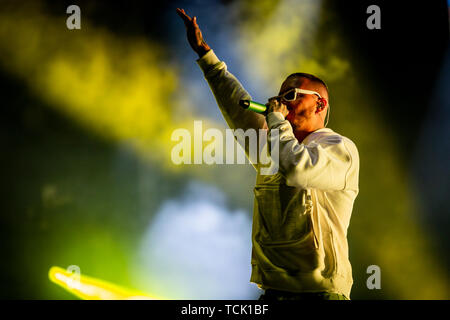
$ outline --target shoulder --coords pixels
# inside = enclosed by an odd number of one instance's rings
[[[329,128],[322,128],[313,133],[311,137],[310,142],[314,142],[320,145],[325,148],[332,148],[348,154],[348,155],[355,160],[359,160],[358,150],[356,144],[348,137],[336,132]]]

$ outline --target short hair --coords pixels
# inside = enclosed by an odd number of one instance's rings
[[[311,80],[311,82],[321,85],[326,90],[328,97],[327,101],[328,100],[329,102],[329,94],[328,87],[324,81],[316,76],[313,75],[308,73],[302,73],[298,72],[300,73],[293,73],[288,76],[287,79],[291,77],[302,77]],[[326,121],[324,125],[324,127],[326,127],[328,123],[330,112],[330,108],[331,108],[329,103],[328,101],[328,105],[326,117]]]
[[[304,73],[298,72],[299,73],[294,73],[290,74],[287,78],[295,77],[299,77],[306,78],[310,80],[314,83],[320,84],[320,85],[324,87],[328,95],[329,95],[328,87],[324,81],[316,76],[308,73]]]

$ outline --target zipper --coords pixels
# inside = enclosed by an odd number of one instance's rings
[[[312,199],[311,192],[308,188],[306,191],[306,198],[304,204],[307,211],[308,209],[310,217],[312,226],[312,230],[314,238],[314,244],[316,249],[318,249],[319,248],[319,244],[317,236],[315,230],[315,225],[313,216],[312,211],[313,213],[313,204]]]

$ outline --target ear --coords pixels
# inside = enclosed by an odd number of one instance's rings
[[[326,99],[322,98],[319,98],[317,104],[316,112],[314,113],[318,113],[320,112],[326,107],[327,103]]]

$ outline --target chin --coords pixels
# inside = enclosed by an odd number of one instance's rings
[[[286,120],[288,120],[294,128],[295,125],[295,127],[299,127],[303,121],[302,120],[297,118],[298,117],[293,117],[288,115],[286,118]]]

